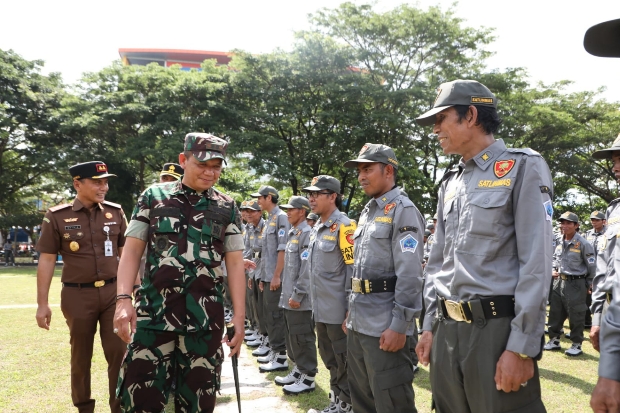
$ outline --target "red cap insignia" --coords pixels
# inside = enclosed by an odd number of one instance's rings
[[[395,209],[396,204],[395,203],[391,203],[386,205],[385,204],[384,211],[384,215],[387,215],[394,207]]]
[[[97,172],[107,172],[107,166],[104,164],[97,164],[96,166]]]
[[[363,153],[369,149],[369,146],[368,145],[364,145],[361,149],[358,156],[362,155]]]
[[[317,183],[318,179],[318,176],[315,177],[314,176],[311,182],[311,186],[313,186]]]
[[[499,178],[501,178],[508,174],[514,166],[515,162],[514,158],[509,160],[501,160],[495,161],[494,167],[494,171],[495,175]]]

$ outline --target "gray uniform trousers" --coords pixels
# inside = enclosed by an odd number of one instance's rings
[[[342,329],[341,324],[329,324],[316,322],[316,329],[319,353],[325,366],[330,372],[330,388],[340,400],[350,404],[351,400],[349,385],[347,378],[347,336]]]
[[[553,292],[550,303],[549,324],[549,339],[560,337],[560,331],[563,327],[564,321],[569,318],[570,338],[573,343],[582,343],[584,338],[583,334],[585,321],[585,316],[587,308],[586,303],[587,288],[585,279],[571,279],[563,280],[559,277],[554,280],[553,288]]]
[[[284,309],[284,313],[287,332],[286,339],[286,347],[288,356],[297,366],[301,373],[315,376],[318,371],[317,362],[316,335],[314,329],[314,323],[312,317],[312,310],[298,311]]]
[[[414,320],[414,330],[412,336],[408,337],[407,336],[407,341],[406,346],[409,346],[410,353],[412,364],[412,366],[417,366],[419,361],[418,358],[417,354],[415,351],[415,349],[418,343],[418,330],[417,326]]]
[[[263,282],[264,286],[263,294],[263,313],[265,317],[265,322],[267,331],[269,338],[269,345],[272,351],[279,352],[286,350],[286,341],[285,343],[286,330],[284,318],[283,309],[279,307],[279,303],[281,292],[281,287],[274,291],[270,291],[270,282]]]
[[[254,293],[255,285],[253,279],[246,274],[246,318],[250,321],[252,325],[258,328],[259,324],[258,309],[257,310],[256,296]],[[248,282],[250,282],[253,288],[248,288]]]
[[[437,413],[545,413],[546,410],[542,402],[538,365],[534,360],[534,375],[527,383],[527,387],[522,387],[516,392],[505,393],[496,389],[495,376],[497,362],[505,350],[511,330],[511,317],[486,320],[486,326],[479,327],[476,323],[459,322],[452,320],[435,321],[433,328],[433,341],[431,353],[430,378],[433,397],[433,403]]]
[[[366,335],[349,329],[347,336],[348,358],[348,373],[353,404],[355,413],[416,413],[412,383],[413,375],[408,338],[404,347],[396,352],[386,352],[379,348],[380,338]]]
[[[266,319],[265,312],[264,314],[263,293],[259,288],[260,280],[253,280],[253,293],[255,297],[259,331],[263,336],[267,336],[268,334]]]

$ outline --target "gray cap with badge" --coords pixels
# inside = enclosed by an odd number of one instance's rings
[[[275,188],[271,186],[264,185],[259,188],[258,193],[254,193],[250,195],[251,197],[256,198],[260,197],[261,196],[266,196],[270,195],[275,196],[279,196],[278,192]]]
[[[568,211],[566,212],[564,212],[558,219],[558,221],[568,221],[572,222],[579,223],[579,221],[578,217],[575,213]]]
[[[313,178],[311,182],[311,186],[301,189],[306,192],[311,192],[315,191],[328,190],[335,193],[340,193],[341,184],[339,180],[331,176],[325,175],[320,175]]]
[[[474,80],[463,80],[459,79],[453,81],[444,83],[440,85],[437,96],[433,105],[433,108],[417,118],[416,121],[420,126],[429,126],[435,124],[436,114],[450,107],[457,105],[476,105],[487,106],[497,108],[497,100],[494,94],[484,85]]]
[[[396,170],[398,167],[398,161],[392,148],[387,145],[366,143],[359,152],[357,159],[346,161],[343,167],[352,168],[356,168],[358,164],[363,163],[375,163],[375,162],[392,165]]]
[[[596,151],[592,153],[592,157],[596,159],[611,159],[612,157],[613,152],[617,152],[616,151],[620,152],[620,133],[617,138],[615,140],[610,148],[608,148]]]
[[[606,219],[605,213],[602,212],[597,210],[598,211],[593,211],[590,216],[591,219],[597,219],[602,220]]]
[[[289,200],[287,204],[281,206],[282,209],[303,209],[309,212],[310,208],[310,207],[308,199],[304,197],[300,196],[292,196]]]
[[[307,219],[310,220],[318,221],[319,217],[317,214],[311,212],[311,213],[308,214]]]

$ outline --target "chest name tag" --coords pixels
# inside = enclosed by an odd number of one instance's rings
[[[81,225],[73,225],[69,226],[65,226],[65,230],[70,230],[81,229]]]
[[[113,250],[112,241],[107,240],[107,241],[104,242],[104,255],[107,257],[112,257],[113,255]]]

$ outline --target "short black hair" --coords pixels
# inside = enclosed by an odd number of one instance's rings
[[[488,106],[476,105],[471,105],[476,107],[478,114],[476,124],[480,126],[487,134],[496,134],[502,121],[497,112],[496,108]],[[469,109],[469,105],[455,105],[454,107],[458,114],[459,120],[458,118],[459,124],[464,119]]]

